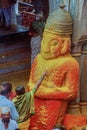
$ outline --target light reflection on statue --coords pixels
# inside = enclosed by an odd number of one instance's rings
[[[66,111],[68,102],[73,99],[76,98],[78,92],[79,78],[79,66],[76,60],[71,56],[70,51],[71,39],[70,39],[72,32],[72,20],[68,12],[66,12],[63,8],[64,6],[63,1],[61,5],[60,3],[60,8],[52,13],[48,18],[47,21],[43,35],[43,38],[41,44],[41,53],[36,56],[32,65],[30,77],[28,85],[29,89],[32,89],[35,85],[40,76],[44,71],[48,69],[47,73],[43,81],[35,95],[35,107],[36,113],[32,118],[31,116],[30,129],[28,130],[52,130],[52,129],[57,123],[57,126],[63,123],[64,116]]]

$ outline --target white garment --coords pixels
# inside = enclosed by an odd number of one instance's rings
[[[15,4],[12,4],[11,7],[11,24],[15,24],[16,26],[17,22],[17,21],[15,9]]]
[[[15,9],[16,15],[19,15],[19,8],[18,10],[19,6],[18,8],[19,4],[19,0],[17,0],[16,4],[15,5]]]
[[[3,123],[1,119],[0,120],[0,130],[14,130],[19,127],[18,126],[18,125],[16,121],[11,119],[10,120],[9,124],[8,129],[5,128]]]

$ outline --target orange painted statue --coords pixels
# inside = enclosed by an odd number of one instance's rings
[[[72,20],[68,12],[67,12],[63,9],[64,5],[60,4],[59,8],[51,14],[49,16],[46,23],[42,41],[41,44],[41,50],[40,54],[37,55],[32,65],[29,82],[28,85],[29,90],[33,89],[40,76],[43,72],[47,70],[47,73],[42,82],[39,88],[35,94],[35,109],[36,113],[35,115],[31,117],[30,128],[29,130],[52,130],[55,125],[61,125],[63,121],[67,107],[69,101],[74,99],[77,95],[78,91],[79,79],[79,65],[77,61],[71,56],[70,51],[71,42],[72,26]]]

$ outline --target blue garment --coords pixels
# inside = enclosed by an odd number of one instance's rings
[[[6,25],[6,26],[10,26],[11,24],[11,8],[9,7],[7,8],[0,8],[0,13],[3,13],[5,17]]]
[[[12,24],[17,25],[17,21],[15,8],[15,4],[12,4],[10,8],[11,8],[11,24],[14,25]]]
[[[5,96],[1,95],[0,96],[0,108],[5,107],[5,106],[10,108],[11,113],[10,111],[11,117],[12,119],[17,120],[19,117],[18,113],[13,102],[6,98]],[[0,128],[0,130],[1,130],[1,129]]]
[[[18,126],[18,125],[16,121],[11,119],[10,120],[8,127],[8,129],[5,128],[3,123],[1,119],[0,120],[0,130],[14,130],[19,127]]]

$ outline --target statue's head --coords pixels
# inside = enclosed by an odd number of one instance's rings
[[[50,59],[60,57],[58,56],[63,55],[70,52],[71,39],[72,29],[72,21],[71,17],[69,13],[62,8],[64,8],[64,4],[62,4],[64,3],[60,4],[58,9],[51,14],[49,16],[46,23],[43,35],[43,38],[41,44],[41,53],[42,57],[44,57],[46,59]]]

